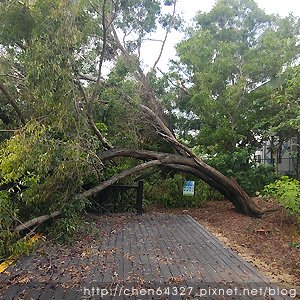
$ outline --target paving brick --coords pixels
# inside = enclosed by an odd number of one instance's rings
[[[195,292],[197,288],[220,287],[258,288],[260,285],[271,286],[267,279],[252,266],[212,235],[201,225],[187,215],[174,215],[157,213],[140,216],[127,215],[99,216],[99,231],[103,233],[93,246],[91,255],[83,258],[75,251],[64,252],[64,250],[55,253],[50,248],[47,256],[39,255],[21,258],[15,265],[8,268],[9,276],[1,275],[1,281],[4,286],[0,288],[1,299],[30,299],[80,299],[83,295],[83,290],[90,291],[94,288],[118,288],[115,297],[104,297],[104,299],[129,299],[121,293],[118,294],[121,288],[154,287],[169,288],[193,286]],[[130,297],[130,299],[187,299],[186,296],[178,295]],[[38,289],[33,282],[21,286],[15,278],[25,278],[34,275]],[[85,267],[82,278],[75,277],[78,282],[72,284],[73,273]],[[225,299],[252,299],[252,296],[226,296]],[[224,297],[211,296],[206,299],[224,299]],[[38,284],[49,281],[43,288]],[[287,297],[272,297],[276,299],[290,299]],[[100,296],[92,297],[88,299],[100,299]],[[254,299],[269,299],[262,296]]]

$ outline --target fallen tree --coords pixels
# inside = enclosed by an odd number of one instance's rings
[[[257,206],[236,182],[229,179],[221,173],[194,156],[188,157],[174,154],[154,152],[153,151],[130,149],[114,149],[105,152],[100,155],[101,161],[106,161],[118,157],[130,157],[146,161],[161,161],[161,164],[182,172],[191,173],[199,178],[217,190],[222,194],[230,201],[231,201],[237,210],[238,211],[246,215],[254,217],[258,217],[262,215],[262,211]],[[95,193],[100,191],[94,188]],[[90,191],[85,193],[90,196]],[[103,183],[98,186],[101,188]],[[133,172],[129,173],[133,175]]]
[[[156,21],[161,11],[153,2],[149,1],[149,7],[145,7],[138,1],[132,1],[132,7],[124,7],[121,2],[105,0],[98,4],[88,3],[82,8],[78,3],[68,2],[62,4],[64,9],[47,0],[40,3],[58,7],[49,13],[49,28],[39,28],[39,22],[33,22],[38,29],[27,33],[21,44],[15,37],[11,37],[12,44],[5,40],[4,48],[7,43],[15,50],[14,58],[17,62],[15,68],[8,69],[0,82],[0,95],[21,124],[27,124],[34,120],[27,130],[24,126],[12,136],[11,143],[3,153],[3,157],[8,158],[10,153],[18,149],[6,162],[6,173],[0,174],[8,182],[22,182],[27,178],[28,188],[40,193],[34,203],[42,208],[31,215],[32,220],[26,221],[27,216],[26,211],[22,217],[24,223],[16,227],[16,222],[10,222],[8,227],[18,232],[38,225],[62,214],[62,208],[66,208],[76,194],[82,197],[89,198],[125,177],[132,176],[147,169],[160,166],[191,174],[202,180],[225,196],[239,212],[252,217],[260,217],[263,213],[238,184],[207,164],[174,135],[171,111],[166,112],[163,102],[152,81],[169,33],[175,22],[176,1],[171,1],[172,11],[166,17],[166,31],[158,56],[148,70],[143,69],[139,53],[146,35],[156,29]],[[101,125],[116,127],[121,140],[129,126],[125,130],[109,119],[106,124],[105,110],[113,96],[117,99],[119,108],[125,116],[123,122],[130,122],[129,117],[136,117],[131,123],[132,127],[139,127],[142,122],[146,132],[151,130],[151,139],[149,143],[135,142],[136,148],[124,149],[127,144],[102,130]],[[136,158],[137,164],[131,168],[125,169],[120,167],[117,173],[109,178],[101,176],[104,168],[122,164],[117,158]],[[27,11],[30,18],[40,20],[47,10],[43,7],[20,4]],[[82,185],[95,168],[98,178],[92,182],[95,186],[82,192]],[[103,66],[108,62],[115,66],[120,62],[121,70],[109,70],[112,75],[104,76]],[[150,148],[152,141],[159,139],[168,149],[158,147],[156,151],[141,150]],[[69,37],[63,39],[56,33],[60,30]],[[126,112],[127,107],[134,109],[134,113]],[[120,72],[123,78],[116,80]],[[51,204],[53,194],[56,202]],[[8,24],[8,29],[13,23],[13,19]],[[45,36],[40,37],[39,32],[43,32]],[[134,34],[139,37],[130,40]],[[132,17],[128,23],[128,14]],[[29,158],[27,165],[23,162]],[[149,19],[138,19],[142,16]],[[60,13],[59,18],[54,11]],[[180,92],[188,92],[185,88]],[[74,176],[77,180],[71,181]]]
[[[98,156],[104,161],[118,157],[133,157],[142,160],[155,161],[159,160],[161,163],[178,170],[191,172],[224,195],[227,199],[233,203],[237,211],[249,216],[258,217],[262,215],[262,212],[237,182],[229,179],[217,170],[208,165],[199,158],[187,147],[178,141],[170,127],[169,121],[164,113],[164,109],[161,103],[157,98],[149,80],[149,76],[145,75],[140,65],[140,62],[136,60],[136,56],[133,56],[120,41],[116,30],[113,23],[110,23],[110,31],[107,30],[111,43],[126,57],[128,62],[136,67],[135,77],[141,86],[141,99],[148,101],[139,105],[140,109],[144,114],[148,120],[156,129],[158,135],[172,145],[177,155],[165,153],[158,153],[147,151],[132,149],[124,149],[108,150]],[[100,191],[104,183],[102,183],[97,187],[84,193],[89,196]],[[127,171],[130,175],[135,173],[135,168]],[[161,49],[159,59],[163,50],[165,43],[163,43]],[[117,176],[108,181],[114,183]],[[155,69],[158,60],[156,60],[152,69]],[[174,4],[174,10],[176,5],[176,0]],[[102,147],[107,148],[104,143]],[[168,30],[165,39],[166,40],[168,34]],[[99,70],[99,77],[101,74]]]

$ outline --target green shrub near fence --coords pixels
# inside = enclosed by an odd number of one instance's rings
[[[274,182],[269,184],[265,186],[261,193],[261,194],[266,196],[273,197],[282,205],[293,215],[295,215],[300,225],[300,184],[298,180],[290,178],[287,176],[283,176]]]
[[[183,196],[183,187],[185,179],[180,175],[176,174],[175,176],[166,178],[159,181],[152,185],[146,181],[145,186],[145,198],[149,203],[163,206],[167,208],[180,208],[199,207],[209,200],[216,199],[223,199],[223,196],[204,182],[200,180],[193,178],[189,178],[188,180],[195,180],[195,196]]]

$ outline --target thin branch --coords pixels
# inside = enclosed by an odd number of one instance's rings
[[[190,95],[190,94],[188,90],[188,89],[181,85],[174,83],[167,75],[166,77],[167,81],[175,87],[176,87],[183,91],[185,94]],[[161,70],[161,69],[157,67],[157,69],[161,74],[165,76],[167,74]]]
[[[133,30],[133,26],[129,31],[130,32],[124,32],[124,35],[122,41],[123,41],[123,45],[125,48],[126,42],[126,37],[130,35]]]
[[[166,42],[169,34],[171,30],[171,25],[172,25],[176,10],[176,6],[177,2],[176,0],[174,2],[172,15],[170,19],[170,22],[166,31],[159,54],[152,68],[153,71],[156,67],[158,63],[161,58]]]
[[[89,75],[81,74],[79,74],[79,79],[81,79],[93,82],[97,82],[97,78],[93,77]]]
[[[163,43],[164,41],[165,40],[157,39],[149,38],[145,38],[141,40],[144,41],[151,41]]]
[[[26,123],[25,119],[16,101],[11,97],[4,84],[0,81],[0,89],[4,95],[8,103],[11,104],[15,111],[18,116],[19,120],[21,121],[22,125],[25,125]]]
[[[88,111],[87,113],[88,121],[89,125],[100,141],[102,145],[106,150],[110,149],[114,148],[113,147],[106,139],[102,134],[95,124],[93,119],[92,112],[93,111]],[[87,104],[88,106],[89,104],[88,100],[89,101],[88,97],[85,92],[79,80],[77,80],[76,83],[82,96],[82,97]]]
[[[93,117],[93,105],[94,101],[99,94],[99,90],[101,82],[102,71],[105,55],[107,44],[107,36],[109,27],[112,25],[113,19],[111,11],[110,13],[108,23],[106,21],[106,12],[107,0],[103,0],[102,9],[101,13],[102,19],[103,34],[102,43],[102,49],[100,54],[100,58],[98,68],[98,74],[93,91],[91,97],[87,96],[80,82],[77,82],[83,97],[85,100],[87,107],[87,112],[88,122],[91,128],[98,138],[105,149],[113,149],[112,145],[107,141],[95,124]],[[93,8],[97,11],[95,7]],[[91,78],[88,79],[91,80]]]
[[[47,215],[45,215],[37,217],[16,227],[14,230],[14,232],[19,232],[26,229],[30,229],[31,227],[39,225],[45,222],[46,221],[56,217],[62,214],[62,212],[63,211],[59,210]]]
[[[20,42],[15,42],[16,45],[20,48],[25,51],[26,49],[27,51],[27,46],[24,44]]]
[[[10,215],[12,219],[19,223],[20,225],[17,226],[21,226],[25,224],[19,219],[19,218],[15,216],[13,212],[12,212],[8,209],[5,207],[4,208],[9,215]],[[38,226],[39,225],[35,226],[32,230],[31,228],[29,233],[25,235],[25,237],[29,235],[35,234],[35,231]],[[28,226],[27,229],[29,229]]]
[[[15,75],[9,74],[3,74],[5,73],[2,74],[1,72],[0,76],[3,77],[8,77],[13,78],[19,80],[20,80],[24,79],[24,75],[23,78],[19,77]]]
[[[105,53],[107,44],[107,33],[108,27],[106,26],[105,13],[107,0],[104,0],[102,6],[102,20],[103,34],[102,43],[103,43],[101,52],[100,57],[100,59],[98,67],[98,74],[97,79],[92,96],[91,97],[89,100],[89,105],[91,109],[91,105],[92,107],[93,102],[97,96],[99,91],[100,83],[102,72],[102,68],[104,60]]]
[[[136,66],[137,70],[136,78],[141,84],[144,88],[145,92],[147,93],[147,97],[150,102],[152,107],[154,110],[154,114],[158,118],[159,118],[163,124],[164,122],[165,128],[167,123],[163,115],[163,109],[161,105],[157,100],[154,92],[150,84],[149,79],[144,73],[140,65],[136,60],[121,43],[118,37],[116,30],[112,24],[112,34],[116,45],[127,59]]]

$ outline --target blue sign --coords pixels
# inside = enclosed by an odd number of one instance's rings
[[[186,196],[194,196],[195,184],[195,182],[193,181],[185,181],[183,188],[183,195]]]

